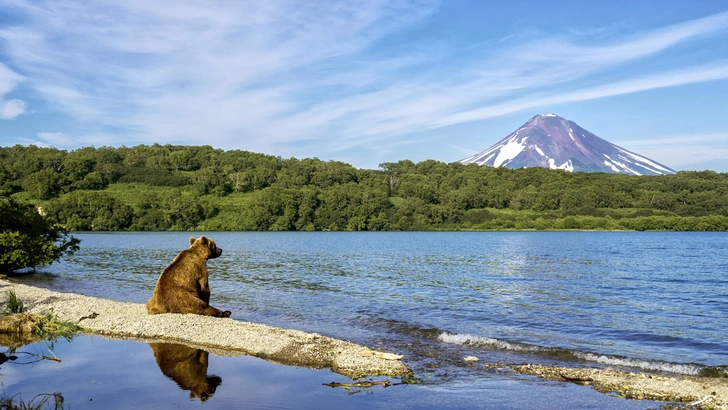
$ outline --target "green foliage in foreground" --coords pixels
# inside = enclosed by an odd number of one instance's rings
[[[31,320],[33,325],[33,333],[40,338],[53,341],[61,337],[70,340],[82,329],[79,326],[71,322],[59,320],[52,311],[42,315],[34,315],[28,316],[28,320]],[[6,293],[5,306],[5,314],[21,314],[25,313],[24,303],[18,299],[14,291],[11,290]]]
[[[58,338],[62,337],[70,341],[81,329],[73,323],[60,320],[50,312],[45,315],[26,314],[23,302],[18,299],[14,291],[8,291],[6,294],[4,314],[19,315],[32,323],[34,335],[40,340],[50,343],[48,350],[53,350],[53,344]],[[16,410],[63,409],[64,397],[59,393],[43,393],[35,396],[28,401],[24,401],[20,394],[0,398],[0,410]],[[47,359],[60,361],[56,358],[33,354],[40,360]],[[15,348],[9,348],[10,355],[9,360],[14,360]]]
[[[55,392],[57,393],[42,393],[35,396],[27,402],[24,402],[19,394],[11,397],[0,398],[0,410],[33,410],[50,409],[59,410],[64,408],[64,398],[61,393]],[[51,398],[53,398],[53,403],[49,402]]]
[[[82,148],[71,152],[32,146],[0,147],[0,194],[40,206],[50,218],[71,231],[166,230],[284,231],[369,230],[635,230],[728,231],[728,175],[708,171],[659,176],[635,176],[600,173],[574,173],[540,168],[506,169],[434,161],[383,163],[378,170],[357,169],[345,163],[312,159],[289,159],[241,151],[225,151],[206,146],[153,146]],[[23,239],[8,237],[9,242]]]
[[[23,302],[17,298],[17,296],[14,291],[8,291],[6,295],[6,313],[9,314],[23,313],[25,310]]]
[[[51,263],[66,254],[71,254],[78,249],[79,240],[69,235],[65,227],[58,225],[51,219],[38,213],[34,207],[25,206],[18,203],[9,198],[0,197],[0,272],[11,272],[26,268],[33,268]]]
[[[39,317],[34,330],[35,334],[44,339],[54,341],[61,337],[70,341],[75,335],[81,331],[81,328],[72,322],[59,320],[52,312],[46,314]]]

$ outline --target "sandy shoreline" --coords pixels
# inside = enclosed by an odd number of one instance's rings
[[[51,312],[61,320],[77,323],[85,333],[146,341],[158,341],[177,342],[209,350],[213,348],[218,355],[246,354],[279,363],[319,369],[328,368],[335,372],[354,379],[373,375],[408,376],[412,374],[411,369],[401,361],[384,358],[382,353],[360,345],[316,334],[224,318],[176,314],[149,315],[144,304],[121,302],[69,293],[64,293],[0,280],[0,299],[4,304],[6,292],[12,290],[23,303],[28,312],[40,314]]]
[[[4,303],[6,291],[13,290],[29,312],[40,314],[51,312],[60,319],[79,324],[85,333],[150,342],[176,342],[210,351],[219,356],[247,354],[282,364],[321,369],[326,368],[353,379],[376,375],[397,376],[410,376],[413,372],[403,361],[386,359],[383,354],[360,345],[316,334],[229,319],[177,314],[148,315],[143,304],[129,303],[54,291],[0,280],[0,304]],[[728,409],[728,378],[713,378],[689,376],[671,376],[609,369],[573,368],[527,364],[520,365],[482,364],[487,371],[520,373],[563,382],[575,383],[592,387],[598,391],[630,399],[686,403],[691,408]]]

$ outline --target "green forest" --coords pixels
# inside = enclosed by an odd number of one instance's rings
[[[223,150],[205,146],[181,146],[152,144],[129,147],[86,147],[70,151],[32,146],[0,147],[0,195],[18,203],[35,206],[39,212],[70,231],[372,231],[429,230],[629,230],[728,231],[728,173],[682,171],[674,175],[640,176],[600,173],[571,173],[541,168],[507,169],[428,160],[417,163],[408,160],[380,164],[379,170],[359,169],[342,162],[279,157],[236,150]]]

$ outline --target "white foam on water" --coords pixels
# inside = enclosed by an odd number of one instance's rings
[[[631,367],[651,371],[656,371],[688,375],[698,375],[704,366],[692,364],[673,363],[631,358],[609,356],[577,351],[572,351],[573,355],[580,359],[608,366],[616,366]]]
[[[519,352],[551,353],[559,351],[568,351],[574,358],[607,366],[615,366],[635,368],[647,371],[655,371],[686,375],[697,375],[706,367],[698,364],[682,363],[674,363],[616,356],[605,355],[575,350],[536,346],[528,344],[510,342],[498,339],[464,334],[455,334],[444,332],[438,336],[438,340],[445,343],[467,346],[489,348]]]
[[[542,347],[510,342],[498,339],[485,337],[475,336],[468,334],[453,334],[445,332],[438,336],[438,340],[445,343],[481,347],[490,347],[505,350],[528,352],[535,352],[544,350]]]

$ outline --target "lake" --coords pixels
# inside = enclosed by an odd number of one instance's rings
[[[551,232],[217,233],[207,233],[223,251],[222,257],[209,261],[212,306],[233,312],[233,318],[314,332],[405,355],[422,384],[368,390],[357,395],[320,385],[341,379],[336,374],[305,369],[274,370],[283,367],[252,358],[210,357],[210,367],[244,374],[253,360],[259,368],[271,366],[273,377],[261,377],[260,390],[299,370],[303,390],[319,392],[330,407],[348,407],[513,408],[535,407],[543,397],[556,407],[610,408],[649,408],[650,402],[629,402],[593,392],[590,388],[539,381],[521,376],[495,374],[484,370],[483,363],[534,363],[573,366],[605,366],[696,375],[706,367],[728,366],[728,233]],[[78,233],[82,250],[36,275],[16,280],[27,284],[122,301],[144,303],[150,296],[160,272],[188,242],[189,233]],[[102,353],[136,351],[154,369],[155,357],[147,343],[111,341],[83,335],[70,343],[58,342],[71,358],[89,339],[105,346]],[[238,387],[228,387],[231,376],[221,375],[223,383],[205,405],[231,406]],[[321,407],[321,403],[311,398],[267,403],[274,408]],[[465,356],[478,356],[480,366],[462,362]],[[32,386],[31,376],[13,387]],[[231,402],[224,402],[225,394],[234,394]],[[123,358],[128,367],[138,367]],[[156,369],[162,381],[170,382]],[[200,401],[188,400],[190,406]]]

